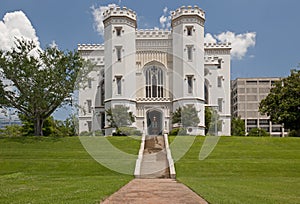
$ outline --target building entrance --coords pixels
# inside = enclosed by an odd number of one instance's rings
[[[162,125],[162,113],[158,111],[154,110],[152,111],[147,112],[147,131],[148,135],[162,135],[163,130]]]

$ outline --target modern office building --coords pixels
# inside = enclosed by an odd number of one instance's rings
[[[0,129],[4,129],[6,126],[13,125],[22,125],[22,123],[18,117],[14,116],[7,116],[0,114]]]
[[[269,93],[272,86],[275,82],[280,80],[282,78],[274,77],[269,78],[238,78],[232,81],[231,84],[232,105],[231,109],[233,118],[240,116],[245,122],[245,128],[247,133],[253,128],[260,128],[265,130],[273,136],[281,136],[287,134],[283,128],[282,124],[273,124],[270,120],[268,116],[260,114],[259,109],[259,104],[262,99],[266,98]]]
[[[88,80],[86,88],[79,91],[79,104],[81,108],[79,112],[79,132],[105,129],[106,134],[111,134],[105,110],[122,105],[128,107],[135,117],[135,122],[131,125],[150,135],[155,133],[154,128],[158,128],[160,133],[165,131],[169,132],[172,128],[171,113],[180,107],[191,104],[195,107],[200,121],[197,126],[188,128],[189,134],[205,135],[205,106],[211,106],[217,109],[222,126],[219,130],[219,135],[230,135],[231,118],[230,105],[230,53],[231,47],[230,43],[220,44],[204,44],[204,34],[205,12],[198,7],[183,6],[172,13],[171,30],[143,30],[137,29],[136,13],[128,8],[112,7],[104,12],[104,44],[79,44],[78,49],[84,59],[88,59],[96,64],[95,69],[90,74],[91,80]]]

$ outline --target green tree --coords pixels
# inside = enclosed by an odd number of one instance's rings
[[[182,110],[180,106],[179,108],[177,108],[175,112],[172,113],[172,124],[180,123],[181,125],[181,112]]]
[[[9,137],[15,137],[22,136],[22,127],[19,125],[8,125],[10,126],[6,126],[4,129],[0,129],[0,135],[3,135]]]
[[[43,135],[46,136],[74,136],[78,135],[77,131],[78,121],[77,117],[75,115],[71,115],[64,121],[56,120],[51,116],[46,119],[45,120],[43,126]],[[32,121],[27,119],[24,115],[18,115],[21,120],[23,125],[22,125],[21,129],[22,135],[26,136],[30,136],[34,135],[34,125]]]
[[[34,128],[34,135],[38,136],[43,134],[43,126],[46,119],[60,106],[72,103],[72,95],[76,86],[77,78],[78,73],[84,71],[84,60],[82,59],[77,51],[70,51],[66,52],[58,50],[57,47],[48,47],[44,50],[39,50],[33,41],[29,41],[16,39],[16,46],[9,51],[0,51],[0,70],[2,78],[8,80],[10,83],[4,83],[1,79],[0,86],[0,106],[5,107],[11,107],[15,108],[29,120],[33,122]],[[36,52],[36,55],[31,54]]]
[[[107,121],[109,122],[111,127],[116,128],[118,133],[120,131],[119,128],[124,127],[130,126],[135,120],[135,118],[132,112],[129,112],[129,107],[123,106],[125,105],[121,105],[110,109],[106,110],[107,117]]]
[[[198,126],[198,124],[200,121],[198,116],[198,112],[195,107],[194,105],[186,105],[182,107],[179,107],[172,115],[172,122],[173,124],[177,123],[181,123],[183,127],[193,126],[194,127]]]
[[[271,135],[263,129],[257,128],[253,128],[248,132],[248,136],[256,136],[260,137],[269,136]]]
[[[207,107],[206,113],[207,112],[208,114],[207,121],[205,121],[206,125],[207,125],[206,130],[207,131],[206,134],[209,135],[217,135],[217,131],[222,131],[222,121],[219,119],[220,117],[217,110],[210,107]]]
[[[291,75],[275,83],[274,87],[271,89],[269,94],[266,98],[261,101],[259,109],[262,114],[267,114],[270,118],[273,123],[282,124],[283,122],[286,129],[294,130],[300,134],[300,70],[291,70]]]
[[[231,135],[236,136],[245,136],[245,124],[244,120],[242,120],[240,116],[237,118],[232,118],[231,123]]]
[[[209,130],[212,117],[212,111],[210,107],[205,107],[205,135],[207,134]]]

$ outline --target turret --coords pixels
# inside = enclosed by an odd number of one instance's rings
[[[198,133],[204,135],[204,84],[204,44],[204,32],[205,12],[197,6],[183,6],[172,13],[172,23],[173,45],[173,92],[174,102],[173,109],[177,109],[179,106],[183,106],[189,104],[194,104],[197,110],[200,121],[197,128]]]
[[[109,109],[121,104],[129,107],[131,112],[135,113],[135,93],[136,89],[135,76],[135,69],[136,37],[135,33],[137,24],[136,23],[136,13],[125,7],[122,8],[118,7],[111,7],[103,13],[104,17],[103,23],[104,24],[105,70],[105,108]]]

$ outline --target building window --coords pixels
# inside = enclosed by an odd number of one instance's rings
[[[92,79],[90,78],[88,78],[88,88],[92,88]]]
[[[260,119],[259,122],[260,125],[269,125],[269,120],[267,119]]]
[[[87,121],[88,131],[91,132],[92,130],[92,121]]]
[[[101,102],[102,107],[104,105],[105,95],[105,83],[103,79],[100,85],[100,91],[101,101],[100,99]]]
[[[160,68],[156,66],[150,66],[146,71],[146,76],[145,74],[146,80],[146,97],[149,98],[161,98],[164,96],[163,83],[163,70]]]
[[[192,61],[193,57],[193,46],[187,46],[187,56],[189,61]]]
[[[187,32],[187,36],[192,36],[193,26],[187,26],[186,28]]]
[[[221,64],[222,66],[222,59],[218,59],[218,64],[217,68],[220,69],[222,68]]]
[[[116,32],[116,36],[121,36],[122,27],[115,27]]]
[[[218,76],[217,81],[217,83],[218,87],[222,87],[222,81],[223,77],[222,76]]]
[[[282,132],[282,128],[280,127],[272,127],[272,132]]]
[[[121,95],[122,91],[122,76],[116,76],[117,91],[117,94],[120,95]]]
[[[223,98],[218,98],[218,108],[219,112],[222,112],[223,110]]]
[[[192,93],[193,91],[193,75],[189,75],[191,76],[187,76],[188,89],[188,93]]]
[[[248,126],[252,125],[256,126],[257,124],[257,120],[255,119],[248,119],[247,121],[247,125],[250,125]]]
[[[257,81],[247,80],[246,83],[246,85],[257,85]]]
[[[105,113],[101,113],[101,129],[104,129],[105,125]]]
[[[88,113],[91,113],[92,105],[92,101],[91,100],[87,100]]]
[[[117,61],[120,62],[122,57],[122,47],[120,46],[118,47],[116,47]]]

